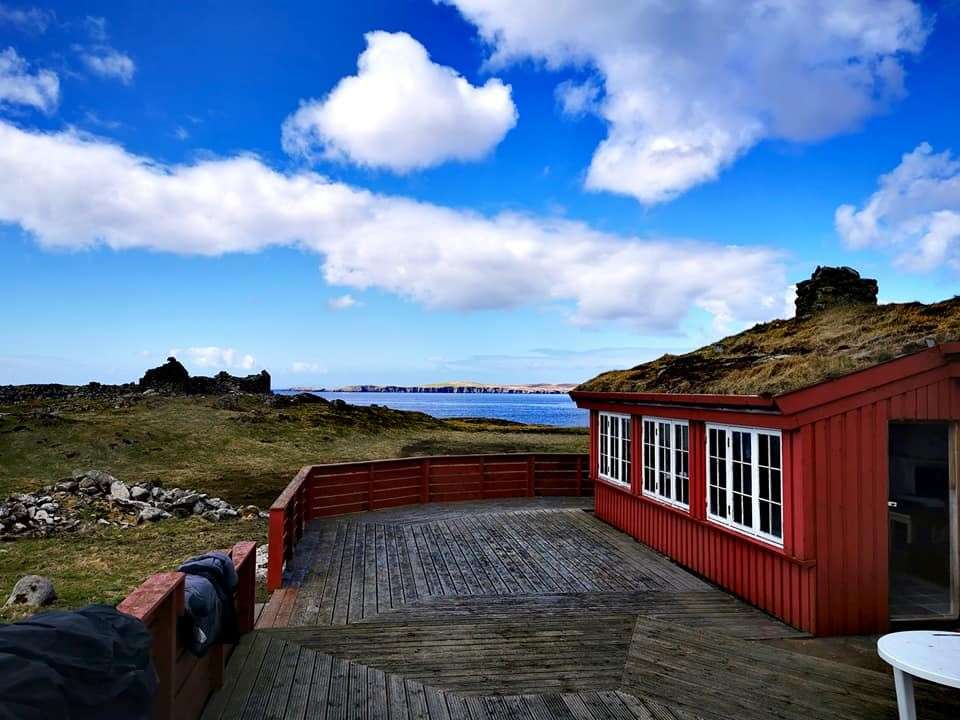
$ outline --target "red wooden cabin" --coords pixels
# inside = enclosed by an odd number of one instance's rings
[[[960,343],[944,343],[849,374],[776,396],[576,391],[570,394],[579,406],[590,410],[590,472],[595,484],[597,516],[747,601],[794,626],[818,635],[883,633],[896,620],[955,620],[958,616],[958,424],[960,420]]]
[[[945,344],[831,381],[776,397],[587,392],[570,393],[578,406],[590,409],[590,461],[598,516],[733,593],[797,627],[818,635],[860,634],[884,632],[892,619],[957,619],[958,550],[957,537],[957,424],[960,420],[960,344]]]

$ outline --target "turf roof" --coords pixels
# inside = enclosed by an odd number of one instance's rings
[[[579,391],[612,392],[636,392],[749,395],[777,395],[796,390],[926,348],[930,341],[938,343],[960,341],[960,296],[937,303],[873,304],[840,305],[808,316],[759,324],[745,331],[683,355],[667,355],[629,369],[605,372],[577,387]]]

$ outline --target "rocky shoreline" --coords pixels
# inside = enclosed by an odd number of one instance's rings
[[[575,388],[575,384],[490,385],[463,383],[461,384],[439,384],[404,386],[396,385],[354,385],[337,388],[317,388],[295,387],[288,390],[300,392],[363,393],[447,393],[470,394],[566,394]]]

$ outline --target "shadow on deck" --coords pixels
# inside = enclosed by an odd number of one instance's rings
[[[592,516],[587,498],[543,498],[414,506],[313,521],[286,570],[284,584],[261,615],[257,631],[245,637],[229,663],[224,685],[207,705],[204,718],[412,718],[484,720],[488,718],[758,718],[849,719],[897,718],[890,675],[783,648],[806,636],[712,586]],[[957,692],[917,683],[918,707],[921,718],[958,717]]]

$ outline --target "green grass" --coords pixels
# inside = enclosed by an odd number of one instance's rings
[[[381,408],[311,404],[274,409],[255,397],[225,398],[149,397],[123,403],[120,408],[105,400],[48,401],[32,407],[14,406],[0,409],[0,496],[37,488],[69,475],[75,470],[102,469],[131,484],[141,480],[161,481],[164,485],[194,488],[219,496],[235,504],[255,504],[266,507],[304,464],[422,455],[523,451],[585,452],[588,444],[583,429],[544,428],[492,421],[441,421],[419,413],[407,413]]]
[[[102,469],[130,484],[150,480],[211,493],[238,505],[255,504],[265,509],[304,464],[422,455],[536,451],[549,452],[587,452],[586,430],[529,426],[488,420],[437,420],[426,415],[376,408],[314,404],[273,407],[258,397],[190,398],[147,397],[120,400],[79,399],[0,407],[0,497],[33,490],[70,475],[75,470]],[[242,539],[266,541],[265,523],[245,521],[215,524],[200,520],[172,520],[128,530],[98,528],[89,534],[0,543],[0,604],[20,576],[30,573],[51,576],[61,598],[57,607],[73,607],[94,601],[116,602],[151,573],[175,567],[186,557],[206,550],[226,547]],[[17,614],[3,611],[0,618],[9,619]]]
[[[215,524],[195,517],[183,520],[170,520],[129,529],[99,527],[89,533],[39,539],[24,539],[0,544],[0,589],[3,593],[2,604],[17,580],[25,574],[36,574],[51,577],[59,599],[49,609],[73,608],[96,602],[115,604],[152,573],[175,569],[187,557],[209,550],[226,549],[243,539],[266,543],[266,520],[239,520]],[[0,621],[10,621],[27,616],[31,612],[22,607],[0,608]]]

